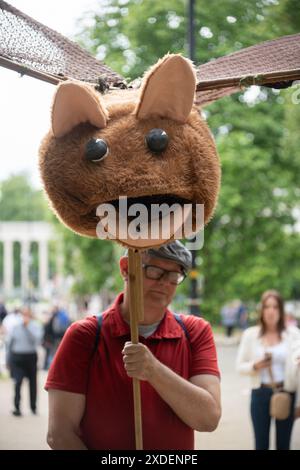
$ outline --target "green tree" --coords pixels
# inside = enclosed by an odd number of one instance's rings
[[[217,210],[214,218],[205,230],[205,244],[202,252],[203,262],[202,269],[205,277],[204,296],[204,308],[211,312],[218,312],[221,304],[230,299],[238,297],[246,301],[258,300],[263,290],[273,287],[279,289],[287,298],[293,294],[293,287],[298,279],[297,270],[291,271],[289,262],[293,259],[296,265],[300,260],[298,254],[299,236],[295,233],[291,236],[289,228],[293,231],[297,220],[293,213],[297,200],[291,188],[291,177],[294,165],[294,156],[290,153],[284,157],[280,147],[285,130],[284,123],[284,107],[276,101],[276,96],[269,96],[267,101],[260,101],[256,106],[246,109],[232,98],[214,105],[214,110],[209,119],[211,125],[216,130],[216,138],[222,163],[222,186]],[[232,115],[228,135],[223,124],[217,127],[220,113],[214,111],[223,107]]]
[[[211,105],[205,110],[209,124],[215,136],[222,163],[223,178],[219,204],[214,218],[206,228],[204,249],[199,253],[200,272],[204,282],[202,293],[204,314],[216,319],[222,303],[236,297],[255,303],[263,290],[272,287],[278,288],[286,297],[299,296],[299,235],[296,229],[297,215],[295,211],[299,203],[299,107],[291,102],[291,91],[279,92],[263,88],[254,103],[247,99],[248,92],[232,96]],[[166,52],[186,52],[187,2],[182,0],[153,2],[146,0],[106,0],[99,3],[99,12],[87,14],[79,26],[81,43],[112,68],[131,79],[142,75],[144,71]],[[214,0],[208,3],[200,0],[196,2],[195,26],[196,36],[196,63],[201,63],[251,45],[283,35],[297,33],[300,25],[300,13],[297,0]],[[187,295],[188,287],[186,283],[180,290]],[[88,18],[90,27],[84,27]]]
[[[0,225],[2,221],[42,221],[47,219],[47,205],[41,191],[34,189],[31,185],[29,177],[26,173],[19,173],[11,176],[5,180],[0,182]],[[14,244],[14,282],[16,286],[20,285],[21,272],[20,249],[20,245]],[[36,273],[38,269],[38,258],[35,252],[32,261],[31,270]],[[0,281],[3,281],[3,247],[1,247],[0,254]]]
[[[119,290],[122,285],[121,277],[118,274],[118,258],[122,251],[116,244],[110,241],[106,241],[79,236],[65,227],[57,221],[55,224],[57,230],[61,237],[64,257],[64,268],[65,274],[71,274],[74,278],[73,293],[79,299],[87,297],[95,293],[99,293],[103,287],[109,290]]]
[[[32,189],[28,175],[20,173],[12,176],[0,183],[0,221],[47,221],[53,224],[58,235],[59,242],[51,243],[49,260],[51,273],[55,274],[57,251],[62,251],[64,262],[64,270],[66,275],[71,274],[75,280],[73,291],[74,295],[79,299],[97,292],[103,287],[108,289],[119,290],[123,284],[118,273],[117,260],[123,249],[116,247],[113,243],[82,237],[72,232],[61,224],[50,211],[43,191]],[[31,252],[32,260],[30,276],[35,286],[37,283],[38,261],[37,246],[33,244]],[[14,265],[15,284],[20,286],[20,247],[17,243],[14,247]],[[0,245],[0,280],[3,281],[3,247]]]
[[[188,2],[184,0],[162,0],[155,2],[148,0],[99,0],[99,10],[95,12],[87,12],[78,23],[78,30],[77,41],[87,48],[97,57],[118,72],[132,79],[142,75],[147,68],[168,52],[182,52],[187,54],[187,10]],[[209,2],[198,0],[195,4],[196,63],[203,63],[212,59],[268,39],[287,33],[279,31],[282,17],[282,8],[277,8],[276,2],[269,0],[213,0]],[[287,20],[289,23],[292,13]]]
[[[16,174],[3,181],[0,182],[0,221],[38,221],[45,220],[47,216],[47,205],[42,195],[42,191],[37,190],[32,188],[27,174],[22,173],[20,174]]]

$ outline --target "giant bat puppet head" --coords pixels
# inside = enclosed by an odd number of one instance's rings
[[[118,199],[127,196],[128,204],[143,203],[147,206],[155,203],[190,204],[192,208],[193,230],[197,228],[195,205],[204,204],[204,223],[211,218],[216,204],[220,183],[220,166],[213,137],[197,108],[193,106],[196,80],[192,63],[179,55],[167,55],[151,68],[145,76],[138,94],[122,91],[122,99],[116,99],[112,94],[102,96],[89,85],[76,81],[67,81],[59,85],[55,95],[52,110],[52,128],[44,139],[40,149],[40,168],[42,179],[52,207],[62,222],[78,234],[97,238],[96,228],[99,221],[96,211],[100,204],[111,203],[118,208]],[[162,240],[147,239],[142,241],[132,240],[128,237],[122,238],[117,236],[117,241],[127,246],[149,247],[161,244]]]

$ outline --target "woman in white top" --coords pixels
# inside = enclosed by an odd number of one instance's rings
[[[289,417],[284,420],[276,420],[276,449],[289,449],[290,441],[294,419],[300,415],[300,381],[299,368],[300,346],[300,330],[295,327],[285,327],[284,320],[284,306],[282,297],[277,291],[269,290],[262,295],[259,325],[247,329],[242,336],[237,358],[237,370],[241,373],[251,376],[252,387],[251,400],[251,416],[254,430],[256,450],[265,450],[269,448],[269,439],[271,418],[269,413],[271,396],[273,392],[271,385],[272,380],[269,370],[271,366],[273,380],[279,389],[283,389],[291,394],[292,404]],[[297,400],[294,399],[297,391]]]

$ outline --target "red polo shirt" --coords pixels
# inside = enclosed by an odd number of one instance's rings
[[[81,425],[81,438],[87,447],[94,450],[135,449],[134,417],[132,379],[127,376],[124,366],[121,352],[126,341],[130,341],[130,330],[128,324],[123,320],[119,307],[124,295],[120,294],[110,308],[104,313],[100,339],[96,353],[92,356],[95,340],[97,319],[93,316],[76,322],[70,326],[61,343],[50,368],[45,389],[56,389],[86,395],[86,406]],[[215,346],[210,325],[203,319],[192,316],[182,316],[190,336],[189,340],[171,312],[167,309],[165,315],[155,332],[148,338],[140,337],[139,341],[147,346],[156,357],[160,361],[186,380],[197,374],[210,374],[219,376]],[[158,450],[163,449],[194,449],[194,431],[184,423],[180,419],[147,381],[141,381],[143,437],[144,449]]]

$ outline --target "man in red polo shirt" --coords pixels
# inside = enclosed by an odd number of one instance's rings
[[[97,350],[93,353],[97,328],[97,319],[92,317],[81,320],[71,325],[64,337],[51,366],[45,388],[49,391],[49,418],[48,443],[52,449],[92,449],[96,450],[135,449],[134,415],[132,383],[133,376],[141,380],[142,420],[144,449],[161,450],[194,449],[194,430],[209,432],[216,428],[221,415],[219,374],[215,347],[210,324],[199,317],[180,315],[181,323],[167,307],[174,297],[177,285],[182,282],[191,266],[191,254],[178,240],[156,249],[150,249],[143,255],[144,287],[144,320],[139,326],[139,344],[130,343],[128,275],[128,257],[123,255],[120,260],[120,270],[124,280],[124,292],[117,297],[113,305],[104,312]]]

